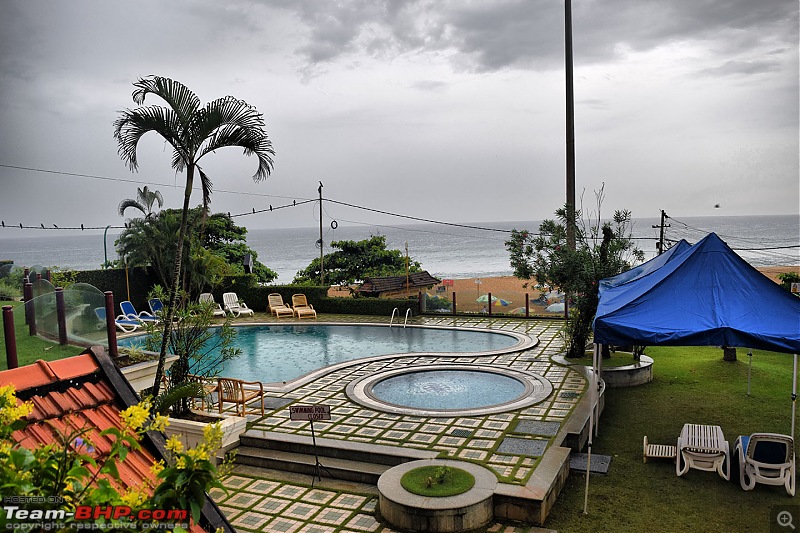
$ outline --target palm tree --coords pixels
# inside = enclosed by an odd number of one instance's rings
[[[163,198],[161,194],[158,190],[150,191],[147,185],[142,188],[137,188],[137,199],[126,199],[121,202],[118,207],[119,215],[123,216],[126,209],[130,207],[139,210],[144,214],[146,218],[150,218],[153,213],[153,205],[157,202],[159,208],[163,207]]]
[[[173,147],[172,166],[176,172],[186,171],[186,179],[180,231],[176,249],[173,281],[170,293],[153,393],[157,395],[159,391],[174,312],[176,307],[190,199],[196,170],[200,178],[204,207],[208,207],[213,183],[198,164],[203,156],[224,147],[241,147],[246,155],[256,155],[259,164],[253,179],[258,182],[267,178],[272,171],[274,151],[264,128],[263,116],[252,106],[241,100],[228,96],[212,101],[201,108],[199,98],[181,83],[164,77],[148,76],[134,83],[133,100],[140,108],[124,110],[114,124],[114,137],[118,143],[118,153],[132,171],[138,170],[137,149],[139,140],[148,132],[156,132]],[[148,93],[160,97],[168,106],[142,105]]]

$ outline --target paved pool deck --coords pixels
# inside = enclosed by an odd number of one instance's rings
[[[251,429],[305,436],[311,436],[310,423],[290,420],[287,403],[331,405],[331,420],[315,423],[316,436],[335,440],[436,451],[452,459],[462,459],[483,465],[494,472],[502,484],[522,487],[529,483],[543,455],[562,430],[583,395],[587,382],[583,375],[551,359],[563,350],[559,332],[563,322],[556,320],[529,320],[501,317],[422,316],[411,319],[408,324],[503,330],[529,335],[536,344],[517,353],[480,356],[406,356],[374,361],[355,361],[343,368],[324,373],[296,387],[267,386],[266,403],[281,406],[263,416],[249,416]],[[237,465],[222,481],[229,493],[216,489],[211,493],[237,530],[263,532],[375,532],[388,533],[394,530],[376,520],[377,491],[375,486],[323,478],[312,485],[311,476]],[[554,390],[546,399],[532,406],[501,413],[473,416],[434,417],[393,414],[367,408],[351,400],[345,393],[346,386],[358,378],[393,368],[454,363],[484,365],[533,372],[548,379]],[[346,315],[319,315],[318,322],[351,323],[387,323],[389,318]],[[490,532],[548,531],[530,527],[515,527],[497,523],[490,527]],[[298,322],[288,319],[278,320],[260,313],[254,317],[236,322],[264,322],[290,324]]]

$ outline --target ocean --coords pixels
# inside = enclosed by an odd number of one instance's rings
[[[362,240],[374,235],[385,235],[388,248],[404,251],[407,243],[409,256],[436,277],[453,279],[513,275],[505,245],[511,229],[538,230],[539,221],[506,222],[463,224],[486,229],[479,229],[426,223],[402,225],[340,225],[335,229],[330,226],[323,227],[323,239],[326,253],[331,251],[330,242],[340,240]],[[800,216],[796,215],[690,217],[668,220],[669,227],[665,229],[665,238],[674,241],[686,239],[691,245],[713,231],[742,257],[754,266],[800,265]],[[14,234],[15,228],[0,228],[0,260],[12,260],[18,266],[40,266],[87,270],[100,268],[106,256],[111,260],[118,259],[113,243],[117,236],[109,233],[105,250],[102,231],[83,234],[63,234],[56,230],[42,231],[43,236],[23,237]],[[319,257],[318,228],[254,229],[248,231],[247,244],[258,253],[258,259],[279,274],[278,283],[290,283],[297,271],[307,267],[313,258]],[[634,235],[648,259],[655,255],[659,229],[651,227],[659,224],[659,219],[642,218],[634,221]],[[25,230],[28,235],[34,230]]]

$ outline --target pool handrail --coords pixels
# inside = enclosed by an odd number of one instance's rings
[[[395,315],[396,312],[399,318],[399,310],[396,306],[392,311],[392,315],[391,315],[389,327],[391,328],[392,326]]]
[[[405,316],[404,325],[404,329],[405,329],[409,316],[411,313],[411,308],[407,308]]]

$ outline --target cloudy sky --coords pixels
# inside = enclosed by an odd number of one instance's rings
[[[132,173],[118,156],[111,125],[122,109],[133,107],[132,82],[153,73],[181,81],[205,102],[229,94],[245,100],[262,112],[276,152],[274,173],[263,183],[252,182],[257,162],[233,148],[207,156],[201,163],[214,182],[213,211],[240,213],[315,198],[320,180],[327,198],[384,211],[451,222],[479,222],[542,219],[564,203],[565,161],[564,3],[551,0],[442,1],[438,0],[253,0],[87,1],[4,0],[0,28],[0,218],[8,225],[102,226],[121,223],[116,206],[145,184],[162,192],[169,207],[180,207],[183,177],[170,168],[170,150],[152,133],[139,144],[140,171]],[[798,168],[798,2],[794,0],[573,0],[577,190],[591,192],[605,183],[606,211],[626,207],[639,217],[657,217],[661,208],[673,216],[791,214],[800,211]],[[318,209],[311,203],[239,219],[250,228],[316,226]],[[403,223],[376,213],[325,203],[326,221]]]

